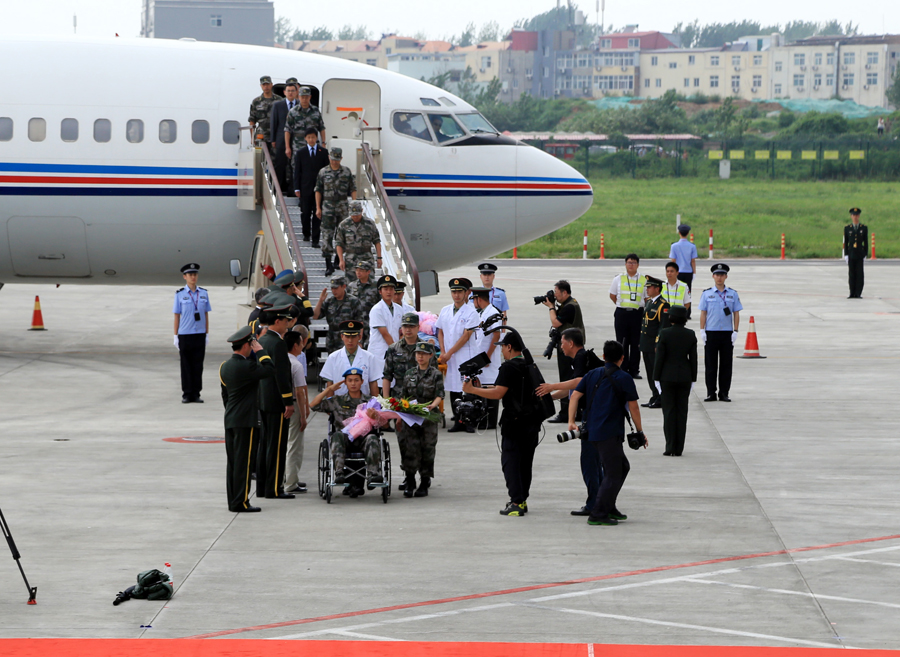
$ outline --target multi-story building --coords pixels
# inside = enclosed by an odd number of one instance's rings
[[[274,4],[269,0],[143,0],[141,36],[151,38],[191,38],[204,41],[270,46],[274,46]]]

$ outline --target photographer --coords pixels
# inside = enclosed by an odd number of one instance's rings
[[[605,365],[592,351],[588,352],[584,347],[583,335],[579,329],[569,328],[561,334],[561,350],[572,363],[572,370],[568,379],[556,384],[546,383],[539,386],[536,391],[539,396],[550,394],[553,399],[569,398],[584,376],[591,370]],[[576,516],[588,516],[598,493],[602,478],[602,471],[596,449],[588,440],[581,440],[581,448],[580,463],[584,482],[587,488],[587,500],[581,508],[570,512]],[[576,421],[580,421],[584,408],[583,396],[576,405],[577,409]]]
[[[502,320],[502,312],[490,303],[491,289],[484,287],[473,287],[471,291],[472,295],[472,302],[482,323],[476,330],[477,349],[485,354],[490,360],[490,364],[486,365],[479,376],[479,382],[484,385],[494,385],[502,361],[501,353],[497,345],[501,335],[499,331],[485,335],[484,325],[490,326]],[[488,400],[488,415],[486,421],[486,428],[483,423],[481,427],[493,431],[496,427],[499,408],[499,400]],[[494,317],[498,318],[491,322]]]
[[[552,329],[556,329],[559,334],[571,328],[579,328],[584,338],[585,330],[579,303],[571,296],[571,288],[567,280],[560,280],[554,286],[555,300],[551,298],[549,294],[544,299],[542,303],[550,309],[550,318]],[[560,381],[565,381],[571,379],[572,359],[565,355],[559,343],[557,343],[556,351]],[[559,415],[548,421],[552,423],[566,423],[568,416],[568,399],[560,400],[561,407]]]
[[[487,399],[503,400],[503,411],[500,419],[501,435],[501,464],[510,498],[506,507],[499,512],[503,516],[522,516],[527,513],[527,503],[532,477],[532,465],[543,417],[536,405],[537,399],[531,389],[531,378],[528,365],[523,357],[524,344],[517,333],[510,332],[505,334],[499,344],[505,362],[501,365],[494,387],[487,389],[476,387],[472,381],[463,382],[463,392]]]
[[[630,469],[630,465],[624,453],[626,402],[639,437],[645,449],[649,443],[643,434],[640,412],[637,402],[639,398],[632,377],[620,368],[624,360],[624,350],[619,342],[607,341],[603,348],[605,366],[589,372],[581,381],[573,392],[569,409],[569,430],[576,430],[575,415],[577,404],[583,395],[586,399],[582,435],[587,432],[586,440],[591,442],[598,454],[603,471],[603,479],[596,499],[587,522],[591,525],[615,525],[628,517],[617,509],[616,503],[618,494]]]

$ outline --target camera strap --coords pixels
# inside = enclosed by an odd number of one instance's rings
[[[618,401],[623,408],[626,419],[633,433],[634,429],[629,411],[628,412],[627,404],[623,398],[624,392],[617,383],[610,375],[606,367],[604,366],[599,378],[593,389],[591,396],[588,398],[583,415],[586,422],[593,399],[600,385],[604,378],[609,378],[611,386]]]

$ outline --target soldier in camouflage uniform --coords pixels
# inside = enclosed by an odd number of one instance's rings
[[[306,146],[305,137],[308,128],[315,128],[319,133],[319,145],[325,148],[326,138],[325,125],[319,108],[310,104],[311,94],[310,88],[304,86],[299,89],[299,103],[288,114],[285,125],[285,143],[290,147],[286,150],[288,158],[292,157],[292,152],[301,150]]]
[[[284,99],[271,91],[273,87],[271,77],[267,75],[260,78],[260,84],[263,94],[255,98],[251,101],[248,121],[255,139],[257,134],[262,133],[264,141],[269,143],[272,149],[275,147],[275,141],[270,133],[270,124],[271,108],[274,103]],[[258,128],[254,129],[257,124]]]
[[[434,475],[434,463],[438,433],[438,428],[436,422],[425,420],[421,426],[408,426],[404,423],[398,422],[398,443],[401,449],[402,467],[406,475],[404,490],[404,497],[427,497],[431,479]],[[420,341],[415,347],[416,367],[408,370],[404,375],[401,393],[402,398],[428,404],[431,410],[436,410],[444,396],[443,376],[439,370],[430,364],[434,357],[434,346]],[[421,475],[421,484],[416,488],[416,471]]]
[[[357,297],[360,301],[363,313],[364,335],[361,343],[364,349],[368,347],[369,335],[369,311],[381,298],[376,285],[370,278],[374,268],[373,262],[369,259],[360,259],[355,266],[356,280],[348,285],[348,294]]]
[[[341,322],[348,320],[362,321],[362,308],[359,299],[347,293],[347,284],[344,277],[338,277],[331,280],[331,291],[333,296],[326,299],[329,289],[323,289],[313,315],[314,320],[325,317],[329,327],[327,342],[327,349],[329,353],[339,350],[343,345],[339,329]]]
[[[344,271],[351,283],[356,279],[356,263],[363,258],[370,259],[373,245],[377,255],[377,262],[382,261],[380,236],[376,224],[370,219],[363,216],[363,204],[359,201],[351,201],[349,205],[349,217],[343,220],[336,229],[334,237],[334,244],[338,257],[340,269]]]
[[[416,360],[415,353],[418,343],[419,315],[413,312],[403,314],[401,328],[401,339],[389,346],[385,353],[382,383],[382,397],[392,397],[401,397],[404,377],[407,371],[416,367]],[[437,368],[438,364],[437,358],[432,358],[430,365]]]
[[[332,383],[312,401],[310,408],[314,411],[329,413],[334,431],[330,434],[331,450],[334,463],[335,478],[334,483],[343,484],[347,482],[344,470],[346,456],[351,447],[362,447],[365,455],[368,484],[383,483],[384,479],[381,473],[381,440],[378,435],[372,434],[352,440],[347,434],[343,433],[344,421],[354,416],[358,406],[367,402],[369,397],[362,392],[363,370],[356,368],[350,368],[343,373],[343,380]],[[335,391],[346,383],[348,391],[346,395],[334,395]],[[350,493],[351,497],[355,497],[363,491],[357,490]]]
[[[356,200],[356,186],[355,177],[348,167],[341,165],[342,149],[335,147],[329,150],[330,166],[319,171],[315,188],[317,215],[321,220],[321,237],[322,251],[326,261],[326,276],[330,276],[338,264],[334,251],[333,239],[337,221],[348,214],[348,196]]]

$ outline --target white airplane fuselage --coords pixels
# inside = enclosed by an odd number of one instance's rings
[[[160,284],[176,280],[184,262],[201,262],[204,284],[230,284],[229,260],[247,262],[261,213],[237,208],[238,143],[234,143],[235,128],[247,125],[250,100],[259,94],[258,77],[269,74],[278,83],[292,76],[318,90],[329,139],[340,134],[347,114],[346,81],[366,81],[377,96],[378,136],[385,186],[419,269],[441,270],[495,254],[545,234],[578,218],[592,205],[592,188],[577,171],[546,153],[506,137],[469,130],[458,138],[440,142],[433,128],[428,142],[396,130],[396,113],[427,118],[436,112],[471,119],[476,110],[456,96],[420,81],[362,64],[282,49],[185,41],[130,39],[31,39],[22,37],[0,41],[0,117],[0,283]],[[328,95],[344,83],[342,99]]]

